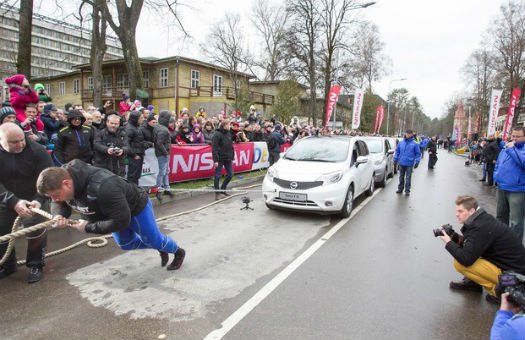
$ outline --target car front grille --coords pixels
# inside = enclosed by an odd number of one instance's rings
[[[306,190],[321,186],[323,185],[323,181],[306,182],[294,181],[290,181],[277,178],[274,178],[274,182],[278,185],[283,188],[297,190]],[[290,183],[296,183],[297,187],[292,187]]]
[[[273,201],[277,203],[285,204],[293,206],[301,206],[316,207],[318,206],[315,202],[311,201],[294,201],[281,198],[277,198],[279,197],[273,199]]]

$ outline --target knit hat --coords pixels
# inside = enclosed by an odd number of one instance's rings
[[[147,110],[152,111],[154,111],[154,106],[150,104],[150,105],[147,106]]]
[[[36,85],[35,83],[34,90],[37,91],[41,89],[45,89],[44,85],[40,83],[37,83]]]
[[[279,124],[276,124],[274,128],[274,130],[280,132],[282,128],[283,127]]]
[[[4,119],[8,116],[11,115],[16,115],[16,114],[15,110],[11,107],[9,106],[5,106],[0,109],[0,124],[3,124]]]
[[[194,124],[193,126],[193,130],[198,129],[196,128],[200,129],[201,129],[201,128],[200,124]]]
[[[13,84],[21,86],[25,77],[23,74],[17,74],[15,75],[10,77],[4,80],[7,85],[9,85]]]
[[[43,109],[43,113],[46,114],[47,114],[51,111],[57,111],[57,109],[55,105],[51,103],[49,103],[45,105]]]

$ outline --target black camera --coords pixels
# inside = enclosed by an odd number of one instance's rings
[[[438,228],[434,229],[433,230],[434,236],[436,237],[440,236],[444,236],[443,230],[444,231],[451,237],[455,234],[455,232],[453,228],[450,224],[445,224]]]
[[[525,310],[525,276],[511,271],[507,271],[500,275],[499,276],[499,282],[496,287],[496,292],[499,297],[503,293],[509,293],[507,300],[515,306]]]

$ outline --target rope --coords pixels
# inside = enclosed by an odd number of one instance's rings
[[[0,243],[7,241],[9,242],[7,249],[4,255],[0,260],[0,265],[6,262],[14,247],[15,239],[41,229],[53,227],[55,221],[52,221],[53,215],[43,210],[36,208],[30,208],[33,212],[49,219],[49,220],[24,229],[19,215],[13,224],[12,233],[0,237]],[[84,244],[91,248],[100,248],[106,246],[109,238],[112,238],[112,235],[103,235],[101,236],[91,237],[81,240],[66,247],[47,253],[46,252],[45,258],[63,253]],[[157,223],[172,218],[196,212],[220,203],[232,198],[242,195],[248,192],[263,192],[260,190],[242,190],[245,189],[250,189],[261,185],[259,184],[249,186],[227,191],[239,193],[228,196],[205,205],[198,208],[181,212],[156,219]],[[185,190],[187,191],[210,192],[221,192],[224,190],[211,190],[201,189],[204,191],[196,190]],[[27,260],[16,261],[18,265],[24,265]]]

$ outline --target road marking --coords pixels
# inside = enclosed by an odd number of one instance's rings
[[[246,316],[268,296],[298,268],[321,247],[338,231],[378,194],[383,189],[381,188],[375,191],[372,196],[365,199],[359,206],[354,209],[349,217],[341,220],[332,228],[324,234],[312,245],[304,252],[285,268],[263,287],[237,310],[221,323],[221,327],[216,329],[207,335],[203,340],[218,340],[223,338],[230,331]]]

